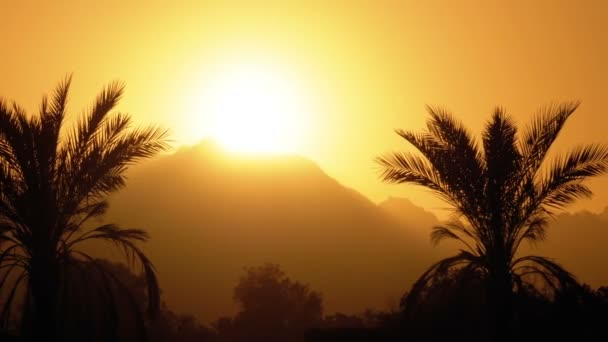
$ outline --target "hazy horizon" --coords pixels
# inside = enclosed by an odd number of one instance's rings
[[[553,339],[588,340],[607,335],[608,309],[608,117],[605,113],[608,82],[608,1],[386,0],[204,0],[0,1],[0,35],[4,46],[0,76],[0,339],[40,340],[228,342],[419,341],[455,339],[504,342]]]

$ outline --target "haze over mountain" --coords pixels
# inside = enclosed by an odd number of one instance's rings
[[[573,214],[569,213],[558,215],[548,231],[546,240],[538,245],[533,252],[537,254],[553,257],[568,270],[576,275],[580,281],[585,282],[594,287],[608,286],[608,274],[606,270],[606,260],[608,260],[608,252],[604,246],[608,246],[608,207],[603,212],[597,213],[586,211],[577,212]]]
[[[294,156],[236,157],[227,155],[212,143],[207,141],[193,147],[182,148],[174,154],[165,156],[133,169],[127,188],[112,198],[107,221],[117,222],[126,227],[141,227],[147,229],[152,238],[144,247],[157,268],[165,300],[176,312],[190,312],[207,321],[233,313],[232,290],[245,266],[255,266],[268,262],[279,263],[291,278],[308,284],[323,293],[325,312],[359,312],[367,308],[382,308],[395,303],[417,277],[434,261],[456,250],[449,245],[433,248],[429,241],[430,228],[439,222],[435,216],[406,199],[393,197],[376,205],[356,191],[348,188],[328,176],[310,160]],[[595,286],[608,283],[597,271],[601,269],[600,245],[608,243],[608,232],[598,231],[608,220],[608,213],[597,215],[587,213],[560,216],[553,229],[549,229],[548,242],[538,253],[555,257],[585,281]],[[567,232],[573,225],[582,233],[580,241]]]
[[[126,227],[145,227],[153,238],[145,247],[157,267],[165,298],[176,311],[191,312],[206,320],[215,319],[218,315],[233,313],[232,290],[244,266],[255,266],[267,262],[278,263],[294,279],[311,284],[312,288],[322,291],[327,312],[337,311],[355,312],[370,307],[384,307],[389,300],[396,301],[425,266],[439,257],[428,246],[428,236],[422,227],[406,227],[356,191],[346,188],[325,174],[317,165],[303,158],[288,156],[254,157],[227,157],[211,143],[207,142],[145,164],[132,172],[127,189],[112,198],[108,220],[120,223]]]

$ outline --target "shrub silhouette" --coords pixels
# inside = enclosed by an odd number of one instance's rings
[[[319,324],[322,318],[322,301],[321,294],[310,289],[308,285],[292,280],[282,271],[278,265],[269,263],[262,266],[246,268],[246,273],[240,279],[234,290],[234,300],[240,305],[240,311],[232,318],[223,318],[217,321],[215,325],[220,341],[302,341],[306,330]]]

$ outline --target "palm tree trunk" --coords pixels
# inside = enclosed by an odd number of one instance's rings
[[[488,299],[489,307],[493,318],[492,341],[511,341],[513,336],[512,325],[513,321],[512,292],[512,285],[510,271],[505,267],[501,267],[490,275],[488,293]]]
[[[29,285],[32,296],[33,312],[31,331],[29,337],[33,340],[39,341],[48,340],[54,340],[57,336],[57,327],[56,314],[59,277],[57,264],[53,256],[46,254],[32,256]]]

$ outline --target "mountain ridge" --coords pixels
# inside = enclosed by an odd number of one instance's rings
[[[388,297],[399,297],[425,265],[433,259],[433,253],[423,253],[427,238],[403,228],[402,224],[384,213],[377,205],[355,190],[344,186],[326,174],[313,162],[301,157],[274,156],[258,159],[237,159],[214,155],[204,147],[178,150],[175,154],[163,157],[140,166],[130,174],[127,189],[112,197],[108,219],[127,226],[147,228],[152,238],[145,248],[156,264],[167,301],[179,311],[191,312],[206,320],[235,311],[230,301],[231,292],[243,267],[268,262],[279,263],[293,278],[307,283],[324,293],[327,311],[354,312],[386,303]],[[201,284],[200,291],[210,295],[197,295],[195,283]],[[185,283],[181,290],[174,284]],[[407,264],[416,255],[416,263]],[[198,308],[195,302],[201,307],[206,305],[209,310]],[[189,295],[178,295],[185,290]]]
[[[150,233],[152,239],[143,247],[156,265],[165,298],[170,307],[179,312],[189,312],[206,322],[233,313],[237,310],[232,300],[232,290],[245,266],[256,266],[266,262],[279,263],[291,278],[308,284],[323,293],[326,313],[339,312],[354,313],[369,308],[382,308],[389,300],[394,304],[413,282],[431,263],[456,252],[459,245],[447,243],[432,248],[428,234],[439,221],[435,215],[415,205],[415,199],[393,197],[376,204],[354,189],[345,186],[325,173],[317,164],[303,157],[285,155],[243,158],[224,154],[215,147],[203,144],[186,148],[135,167],[130,173],[127,188],[112,197],[107,219],[128,227],[142,227]],[[592,276],[597,270],[593,252],[578,253],[567,247],[598,248],[593,244],[569,241],[564,226],[573,224],[565,213],[548,230],[548,241],[532,252],[555,257],[593,285],[608,283],[608,279]],[[591,214],[589,224],[599,225],[603,222]],[[594,229],[583,229],[589,235]],[[575,260],[584,260],[578,266]]]

